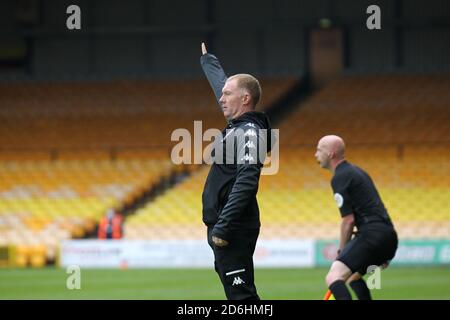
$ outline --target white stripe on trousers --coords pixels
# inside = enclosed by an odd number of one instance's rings
[[[226,273],[226,276],[238,273],[243,272],[246,270],[244,269],[241,269],[232,271]]]

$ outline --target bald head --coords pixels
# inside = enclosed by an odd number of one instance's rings
[[[321,166],[321,167],[332,170],[345,158],[345,144],[343,139],[338,136],[334,135],[328,135],[321,138],[318,143],[317,147],[317,151],[315,155],[317,160]]]
[[[344,158],[345,150],[345,145],[344,141],[341,137],[334,135],[329,135],[322,137],[319,141],[319,145],[321,145],[329,152],[330,152],[334,153],[336,157],[341,159]]]

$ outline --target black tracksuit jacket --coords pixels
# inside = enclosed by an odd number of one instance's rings
[[[268,117],[263,112],[251,111],[243,114],[237,118],[230,120],[227,126],[222,132],[222,139],[215,140],[224,153],[219,157],[213,151],[212,156],[214,160],[207,178],[202,195],[203,213],[203,221],[208,227],[213,227],[212,235],[228,241],[235,230],[256,229],[260,227],[259,209],[256,197],[262,165],[266,155],[271,150],[271,129]],[[200,58],[201,65],[218,101],[222,94],[222,90],[227,78],[217,58],[211,54],[205,54]],[[226,144],[229,139],[234,139],[233,152],[226,152]],[[227,164],[226,159],[233,159],[232,164]],[[264,134],[263,129],[267,130]]]

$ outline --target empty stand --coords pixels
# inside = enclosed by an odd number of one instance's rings
[[[101,217],[111,208],[120,208],[131,204],[174,174],[197,170],[200,166],[188,165],[175,166],[170,160],[171,134],[174,129],[185,128],[192,132],[194,120],[202,120],[203,131],[209,128],[223,128],[226,122],[218,107],[208,83],[203,81],[141,81],[60,83],[0,85],[1,106],[0,111],[0,150],[0,245],[13,245],[15,265],[40,267],[49,261],[57,260],[57,248],[63,239],[80,238],[93,233]],[[160,227],[176,221],[176,228],[183,230],[194,221],[198,221],[199,204],[196,200],[196,186],[186,189],[186,195],[180,199],[168,198],[169,205],[154,216],[144,216],[144,229],[156,237],[173,237],[174,229]],[[261,81],[264,87],[263,108],[283,93],[294,83],[294,79],[270,80]],[[140,223],[141,211],[126,224]],[[146,229],[147,223],[153,224],[153,229]],[[162,202],[159,197],[155,202],[156,207]]]
[[[169,159],[160,160],[156,159],[129,159],[112,161],[95,159],[87,160],[75,160],[0,162],[0,217],[3,227],[0,233],[0,241],[18,245],[23,247],[46,246],[46,259],[53,260],[59,241],[70,238],[81,238],[94,232],[98,220],[111,208],[118,208],[131,203],[149,189],[174,171],[174,166]],[[32,259],[32,254],[24,255]]]
[[[42,266],[43,251],[47,261],[55,258],[57,245],[64,239],[82,237],[95,227],[108,208],[129,203],[171,174],[190,171],[190,176],[143,206],[125,220],[126,239],[203,239],[205,231],[201,218],[201,194],[209,166],[174,166],[170,160],[170,133],[177,128],[186,128],[192,132],[194,120],[203,120],[203,130],[223,127],[225,123],[206,81],[180,83],[164,82],[155,83],[123,82],[95,84],[67,84],[32,86],[0,86],[6,107],[0,110],[1,125],[0,130],[0,244],[15,244],[16,265]],[[345,77],[326,86],[303,103],[280,124],[280,171],[275,175],[261,177],[258,196],[263,227],[261,231],[261,238],[301,238],[334,239],[338,237],[339,214],[333,199],[330,184],[331,174],[319,167],[314,157],[317,140],[323,135],[332,133],[341,135],[347,142],[347,158],[369,172],[376,184],[402,238],[446,238],[450,232],[450,180],[450,138],[449,76],[375,76],[371,77]],[[278,97],[292,85],[292,79],[263,83],[265,106]]]
[[[339,213],[333,199],[330,184],[331,174],[319,167],[314,158],[316,144],[319,138],[327,134],[340,134],[348,143],[347,158],[369,172],[376,184],[402,238],[446,238],[450,233],[450,182],[450,134],[449,130],[450,116],[450,76],[376,76],[371,77],[346,77],[329,84],[310,98],[280,124],[280,169],[277,175],[261,177],[258,196],[263,227],[261,231],[261,238],[307,238],[336,239],[339,235]],[[162,237],[193,238],[204,238],[204,230],[201,223],[201,192],[209,168],[205,168],[183,183],[140,210],[137,215],[131,218],[126,227],[126,238],[158,238]],[[156,230],[165,230],[164,235]],[[172,235],[167,229],[174,230]]]

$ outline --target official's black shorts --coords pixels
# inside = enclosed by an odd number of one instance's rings
[[[233,231],[229,239],[229,244],[224,247],[218,247],[213,244],[211,235],[212,227],[208,227],[208,232],[207,234],[209,246],[213,249],[215,260],[215,269],[219,276],[224,288],[228,300],[260,300],[254,283],[254,274],[253,257],[259,233],[259,229],[253,229]]]
[[[345,264],[353,273],[357,272],[362,275],[366,274],[369,267],[372,266],[380,266],[394,258],[398,245],[398,241],[397,234],[394,228],[390,226],[378,223],[374,224],[368,225],[357,234],[344,248],[337,258],[337,259]]]

